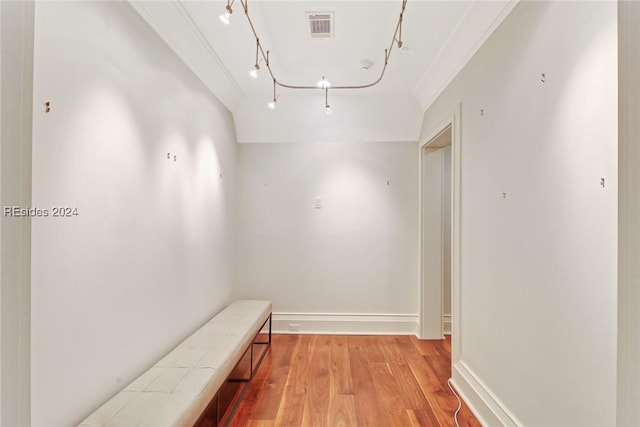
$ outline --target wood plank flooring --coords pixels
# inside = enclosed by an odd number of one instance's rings
[[[273,335],[272,344],[230,423],[234,427],[313,426],[332,427],[365,426],[375,427],[442,426],[455,426],[453,416],[458,402],[446,383],[450,375],[450,339],[434,341],[422,341],[412,336],[340,336],[318,335]],[[481,426],[464,403],[458,417],[460,426]],[[207,417],[205,413],[201,425],[205,427]]]

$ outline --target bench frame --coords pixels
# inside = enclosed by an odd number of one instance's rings
[[[272,312],[262,325],[245,351],[236,365],[236,368],[249,352],[250,354],[250,369],[248,378],[235,378],[231,377],[232,373],[226,378],[220,390],[217,391],[216,394],[208,406],[206,413],[215,400],[215,427],[220,426],[221,417],[220,410],[220,392],[226,383],[231,382],[243,382],[245,384],[238,396],[234,398],[235,402],[229,411],[223,426],[228,426],[233,418],[240,404],[246,393],[255,373],[266,355],[267,351],[271,344],[272,336]],[[264,345],[265,349],[259,359],[254,363],[254,345]],[[265,327],[268,321],[269,324],[268,337],[267,341],[255,341]]]

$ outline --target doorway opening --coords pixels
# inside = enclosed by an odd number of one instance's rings
[[[452,334],[452,358],[454,363],[459,360],[460,348],[460,152],[460,135],[459,126],[460,108],[459,106],[427,135],[420,147],[420,274],[421,296],[420,319],[420,338],[425,339],[443,339],[445,334]]]

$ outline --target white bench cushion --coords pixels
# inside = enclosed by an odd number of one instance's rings
[[[196,422],[212,398],[228,377],[272,311],[271,302],[259,300],[238,300],[228,306],[170,352],[162,359],[103,405],[81,423],[79,427],[191,426]]]

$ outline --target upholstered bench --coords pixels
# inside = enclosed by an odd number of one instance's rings
[[[233,380],[230,376],[235,367],[248,351],[251,356],[251,369],[248,377],[237,380],[248,381],[253,377],[254,368],[254,344],[271,345],[271,318],[272,306],[270,301],[250,300],[238,300],[228,306],[176,347],[162,359],[99,408],[81,423],[81,427],[184,426],[193,426],[210,403],[216,404],[216,411],[219,415],[219,389],[228,380]],[[257,342],[256,338],[268,323],[269,327],[268,341]],[[255,365],[259,367],[266,349]]]

